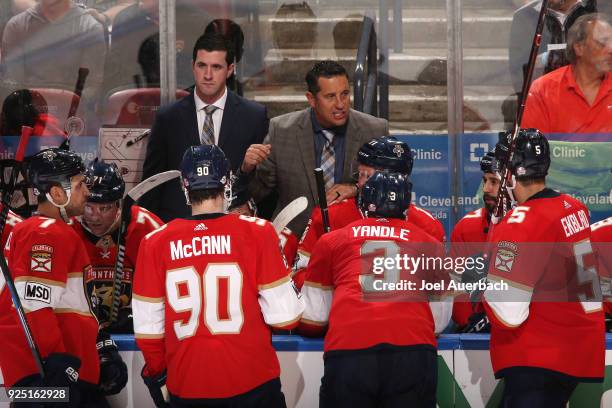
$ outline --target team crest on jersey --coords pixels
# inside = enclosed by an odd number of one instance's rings
[[[509,273],[512,269],[517,253],[507,246],[504,248],[498,248],[497,253],[495,259],[495,268],[500,271]]]
[[[110,249],[114,245],[114,241],[110,235],[105,235],[105,236],[99,239],[96,244],[96,247],[101,248],[100,257],[103,259],[110,259],[111,252]]]
[[[31,272],[43,272],[50,273],[52,270],[52,261],[53,247],[46,245],[33,245],[31,252]]]

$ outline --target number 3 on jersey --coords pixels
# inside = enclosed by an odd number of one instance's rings
[[[203,320],[210,333],[214,335],[223,334],[239,334],[244,322],[244,316],[242,312],[242,294],[243,278],[241,270],[237,264],[208,264],[203,274],[203,283],[197,271],[193,267],[189,267],[172,270],[167,272],[166,281],[166,290],[168,303],[176,313],[189,312],[191,316],[186,320],[178,320],[173,323],[176,336],[180,340],[194,335],[198,328],[202,306],[204,307]],[[221,318],[219,311],[225,307],[227,318]],[[227,296],[220,296],[221,286],[226,288]],[[221,299],[226,299],[226,304],[220,305]],[[220,285],[225,280],[228,285]],[[202,293],[205,299],[202,305]]]

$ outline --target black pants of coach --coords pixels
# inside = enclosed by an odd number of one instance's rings
[[[504,388],[503,397],[499,408],[565,408],[567,403],[578,383],[575,379],[543,370],[535,370],[515,371],[504,375]]]
[[[281,390],[280,378],[275,378],[243,394],[228,398],[210,399],[183,399],[177,398],[171,395],[170,400],[171,407],[176,408],[198,407],[205,408],[286,408],[285,398]]]
[[[406,349],[395,347],[391,349],[381,349],[376,347],[371,349],[352,352],[333,352],[325,356],[324,375],[321,381],[320,396],[320,408],[357,408],[436,407],[437,365],[437,354],[433,348]]]

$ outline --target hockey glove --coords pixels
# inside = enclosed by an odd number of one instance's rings
[[[45,375],[44,382],[47,387],[68,387],[77,383],[79,376],[78,371],[81,365],[80,359],[70,354],[64,353],[52,353],[44,360],[44,369]]]
[[[479,282],[486,284],[489,265],[489,257],[480,253],[472,256],[473,259],[482,259],[483,263],[475,262],[473,268],[467,268],[461,275],[461,283],[476,284]],[[471,289],[465,289],[473,305],[479,303],[483,292],[482,289],[475,288]]]
[[[126,386],[128,379],[128,371],[126,365],[119,354],[117,346],[107,333],[100,331],[98,337],[96,345],[100,361],[100,375],[99,390],[105,395],[113,395],[118,393]]]
[[[157,408],[168,408],[171,406],[168,402],[168,395],[166,387],[166,380],[167,376],[166,371],[156,376],[147,376],[143,373],[145,373],[146,364],[142,371],[141,376],[145,384],[148,388],[151,396]]]

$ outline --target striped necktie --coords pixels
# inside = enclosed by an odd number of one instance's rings
[[[335,184],[335,157],[333,144],[333,140],[334,136],[333,132],[326,130],[321,130],[325,138],[325,142],[322,149],[321,158],[321,163],[320,167],[323,171],[323,177],[325,185],[325,189],[328,190]]]
[[[213,105],[209,105],[203,108],[205,114],[205,118],[201,138],[200,137],[202,145],[213,145],[215,140],[214,135],[214,124],[212,119],[212,115],[218,108]]]

